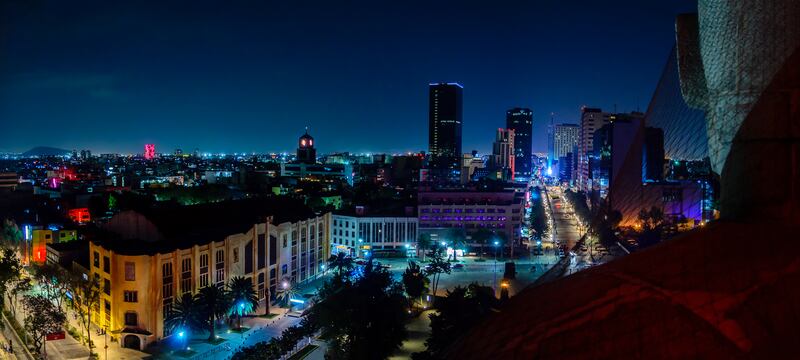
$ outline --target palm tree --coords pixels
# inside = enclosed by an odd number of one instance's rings
[[[278,291],[277,297],[280,302],[284,306],[290,306],[290,300],[297,296],[298,292],[295,289],[294,284],[290,284],[286,287],[279,292]]]
[[[208,341],[211,341],[215,339],[215,330],[216,320],[227,312],[230,306],[230,301],[224,289],[214,285],[202,287],[197,295],[197,300],[200,305],[202,317],[204,319],[210,333]]]
[[[353,265],[352,258],[343,252],[339,252],[339,253],[335,255],[331,255],[329,259],[328,258],[328,263],[330,268],[336,269],[338,274],[342,274],[349,271],[353,269]]]
[[[202,309],[196,298],[190,293],[184,293],[174,304],[171,311],[167,313],[165,321],[165,328],[170,332],[192,330],[202,330],[205,324],[203,318]]]
[[[457,249],[462,248],[466,245],[466,235],[464,229],[460,228],[450,228],[447,234],[448,240],[452,243],[453,251],[453,261],[457,261],[456,252]]]
[[[428,291],[428,285],[429,281],[418,264],[416,262],[409,260],[408,265],[401,278],[405,291],[409,298],[409,309],[413,307],[413,299],[418,298]]]
[[[423,255],[422,262],[426,261],[425,260],[425,255],[427,250],[431,248],[432,242],[430,234],[424,233],[425,234],[420,234],[417,241],[417,248],[421,250],[422,252],[422,257]]]
[[[231,279],[228,285],[228,292],[231,302],[230,314],[236,314],[238,317],[238,327],[241,328],[242,314],[254,311],[258,306],[259,300],[251,279],[238,276]]]

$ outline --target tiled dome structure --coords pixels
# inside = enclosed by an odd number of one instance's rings
[[[795,0],[757,0],[745,1],[699,0],[697,16],[680,16],[677,23],[678,62],[682,92],[688,104],[706,111],[709,149],[712,165],[721,176],[721,220],[648,249],[562,279],[524,290],[510,300],[506,307],[454,344],[447,355],[453,359],[659,359],[663,358],[758,359],[799,358],[795,344],[800,334],[800,129],[800,2]]]

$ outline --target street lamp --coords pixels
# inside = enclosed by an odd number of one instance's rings
[[[495,249],[494,255],[493,274],[493,287],[496,291],[496,277],[497,271],[496,273],[497,257],[497,250],[499,245],[499,241],[495,241],[493,242]]]

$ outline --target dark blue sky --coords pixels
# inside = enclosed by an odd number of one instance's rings
[[[159,151],[170,152],[177,147],[212,152],[260,152],[292,150],[305,125],[310,127],[320,151],[406,151],[427,149],[427,83],[440,81],[459,82],[464,86],[464,150],[489,151],[495,128],[503,126],[506,108],[521,106],[534,109],[534,152],[545,149],[545,127],[554,112],[556,122],[576,122],[582,105],[627,111],[646,108],[674,40],[674,15],[695,10],[697,1],[493,1],[487,2],[379,1],[357,2],[266,1],[106,2],[6,0],[0,8],[0,151],[22,151],[40,145],[108,152],[142,152],[142,143],[153,142]]]

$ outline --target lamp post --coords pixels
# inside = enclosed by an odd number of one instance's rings
[[[245,305],[243,302],[240,302],[239,305],[239,328],[240,338],[243,342],[243,333],[241,323],[241,319],[244,311]]]
[[[107,333],[108,327],[104,327],[103,331],[104,333],[104,343],[105,359],[108,359],[108,338]]]
[[[499,242],[495,240],[493,244],[494,244],[495,250],[494,255],[493,276],[494,277],[493,282],[493,288],[496,292],[496,275],[497,255],[497,251],[499,243]]]

